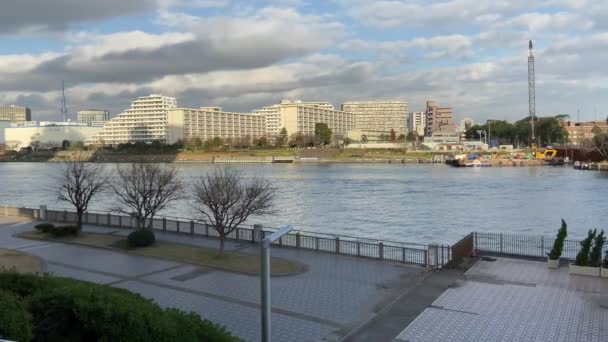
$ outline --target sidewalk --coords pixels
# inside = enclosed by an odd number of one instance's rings
[[[207,268],[157,259],[134,256],[107,250],[49,242],[36,241],[13,237],[17,233],[32,230],[35,222],[11,217],[0,217],[0,247],[20,250],[40,257],[47,262],[47,271],[56,275],[69,277],[131,290],[153,299],[162,306],[197,312],[203,317],[225,326],[236,335],[248,341],[258,341],[260,334],[259,298],[260,290],[258,277],[238,274]],[[424,268],[294,249],[272,248],[272,255],[297,261],[308,265],[308,271],[303,274],[286,277],[276,277],[272,279],[272,338],[276,341],[303,341],[338,340],[352,329],[375,315],[382,307],[396,298],[424,272]],[[156,232],[157,239],[213,248],[218,248],[217,240],[168,233]],[[259,246],[253,244],[228,242],[225,248],[257,255]],[[111,234],[127,235],[129,231],[112,228],[85,226],[83,231]]]
[[[546,262],[504,258],[497,258],[497,261],[479,261],[465,273],[464,279],[458,285],[448,289],[397,336],[395,341],[423,342],[448,341],[452,342],[479,341],[578,341],[600,342],[608,339],[608,279],[604,278],[573,275],[568,274],[568,267],[564,265],[555,271],[547,268]]]

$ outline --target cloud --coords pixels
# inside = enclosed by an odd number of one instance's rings
[[[94,83],[127,83],[148,82],[170,75],[174,75],[211,72],[221,70],[243,70],[264,67],[291,58],[301,58],[331,45],[341,33],[341,25],[302,15],[290,9],[264,8],[251,18],[210,17],[188,27],[188,33],[173,33],[151,34],[138,31],[88,37],[88,43],[69,50],[52,58],[41,60],[23,73],[13,73],[8,67],[3,69],[0,58],[0,88],[8,90],[35,90],[39,91],[55,89],[58,80],[64,80],[72,85]]]
[[[381,55],[388,55],[389,58],[395,58],[395,56],[418,55],[421,50],[423,52],[423,56],[429,59],[450,58],[460,58],[472,55],[472,40],[470,37],[458,34],[453,35],[439,36],[435,36],[428,38],[417,38],[410,40],[372,41],[367,41],[356,39],[347,41],[339,45],[340,48],[353,51],[363,51],[375,53]]]
[[[96,21],[153,10],[157,5],[155,0],[59,0],[55,1],[47,0],[18,0],[14,1],[3,1],[0,13],[0,32],[5,34],[28,30],[40,31],[51,30],[64,30],[73,24],[91,21]]]

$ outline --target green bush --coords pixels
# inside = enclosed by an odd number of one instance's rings
[[[139,229],[129,234],[127,238],[129,248],[145,247],[154,244],[155,240],[155,236],[151,229]]]
[[[63,237],[71,235],[75,235],[74,236],[78,234],[78,227],[76,226],[57,226],[59,227],[54,227],[49,230],[48,232],[52,234],[55,237]]]
[[[50,223],[43,223],[35,225],[35,229],[41,232],[46,233],[50,231],[50,230],[54,228],[54,225]]]
[[[174,309],[163,309],[151,301],[126,290],[68,279],[47,276],[25,275],[9,272],[0,274],[0,288],[26,298],[33,323],[33,341],[238,341],[221,327],[208,321],[202,320],[198,314],[187,313]]]
[[[32,328],[29,314],[26,306],[17,295],[7,291],[0,290],[0,339],[5,339],[22,342],[29,342],[32,337]]]
[[[589,265],[593,267],[600,267],[602,263],[602,250],[606,240],[603,229],[594,239],[594,244],[589,256]]]
[[[549,259],[554,260],[558,260],[562,254],[564,242],[566,237],[567,237],[567,226],[566,222],[562,219],[562,224],[558,231],[556,238],[554,242],[553,247],[548,255]]]
[[[596,235],[596,230],[588,230],[588,236],[580,243],[581,247],[576,257],[575,265],[580,266],[589,266],[589,255],[592,244],[594,239]]]

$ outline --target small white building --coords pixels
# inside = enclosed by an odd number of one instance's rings
[[[6,128],[10,128],[12,125],[11,121],[9,120],[0,120],[0,144],[5,144],[5,130]]]
[[[48,124],[44,126],[16,127],[4,128],[5,141],[5,145],[7,149],[18,151],[24,148],[32,147],[34,149],[50,149],[62,147],[66,141],[68,145],[72,145],[79,141],[84,142],[89,139],[95,134],[101,130],[101,127],[84,126],[76,124],[70,125],[63,123],[59,125],[50,125]]]

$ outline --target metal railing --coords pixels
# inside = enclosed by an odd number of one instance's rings
[[[304,231],[293,231],[274,242],[272,246],[296,248],[357,257],[426,266],[427,267],[440,268],[448,264],[451,259],[451,247],[446,245],[430,245],[393,241],[377,240]],[[184,234],[196,235],[213,238],[219,238],[219,234],[211,226],[203,221],[177,217],[165,217],[153,218],[148,224],[155,230]],[[83,223],[95,225],[128,229],[135,226],[134,219],[130,216],[109,212],[87,211],[83,218]],[[256,242],[273,233],[277,229],[264,226],[261,238],[256,239],[254,226],[242,226],[237,228],[226,237],[233,241]],[[69,210],[46,209],[45,214],[48,221],[72,223],[76,221],[76,212]],[[0,209],[0,214],[12,216],[25,216],[41,220],[41,210],[37,208],[18,208],[6,206]]]
[[[552,248],[555,238],[541,235],[513,234],[507,233],[475,232],[473,233],[475,249],[478,253],[488,253],[500,255],[522,256],[531,257],[545,258]],[[565,240],[561,258],[569,260],[574,260],[580,249],[580,240]],[[604,253],[608,247],[604,245]]]

